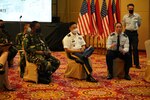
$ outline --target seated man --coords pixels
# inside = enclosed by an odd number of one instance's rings
[[[125,64],[124,68],[125,74],[124,78],[127,80],[131,80],[130,76],[129,75],[129,67],[130,69],[129,62],[129,40],[127,35],[122,32],[122,24],[120,23],[116,23],[115,26],[115,32],[111,33],[108,38],[106,45],[107,51],[106,57],[106,61],[108,68],[108,75],[107,79],[112,79],[113,77],[113,59],[117,58],[118,56],[119,58],[124,60]]]
[[[8,57],[9,59],[9,60],[14,57],[16,53],[15,51],[15,54],[11,54],[14,52],[10,52],[13,51],[9,49],[12,49],[12,44],[8,41],[8,37],[9,38],[5,32],[4,28],[4,24],[3,20],[0,20],[0,75],[3,75],[3,79],[2,80],[0,80],[4,82],[0,82],[1,83],[4,85],[5,89],[9,91],[13,91],[14,89],[11,88],[8,80],[8,68],[9,67],[5,66],[7,61],[8,61]]]
[[[14,46],[16,45],[11,45],[9,49],[9,52],[7,60],[8,62],[8,67],[12,67],[13,63],[13,58],[16,56],[17,52],[18,52],[16,47]],[[5,25],[3,20],[0,20],[0,22],[2,22],[3,23],[0,29],[3,34],[6,39],[7,37],[6,43],[9,44],[7,43],[12,44],[13,44],[11,35],[9,33],[5,28]],[[1,38],[1,37],[0,36],[0,38]],[[2,41],[1,40],[1,42],[2,42]]]
[[[16,42],[16,46],[19,51],[20,57],[20,77],[23,78],[25,70],[26,62],[24,52],[22,49],[22,42],[24,38],[27,33],[31,32],[30,23],[29,25],[28,23],[24,25],[24,29],[23,32],[18,33],[16,37],[16,41],[14,42]]]
[[[46,45],[44,41],[41,37],[40,32],[41,34],[41,30],[39,22],[35,21],[33,21],[30,25],[31,29],[31,33],[28,33],[25,37],[23,41],[25,52],[26,50],[27,59],[29,62],[34,63],[38,65],[38,72],[39,76],[38,78],[38,82],[44,83],[48,83],[51,82],[51,77],[52,73],[54,73],[58,68],[60,64],[60,61],[51,55],[51,51],[50,51],[48,46]]]
[[[78,33],[77,24],[75,22],[71,22],[70,21],[69,26],[70,33],[65,36],[63,40],[64,50],[65,48],[66,53],[67,53],[69,58],[74,60],[79,63],[84,64],[86,65],[84,66],[83,66],[87,75],[86,81],[91,82],[96,82],[98,81],[94,79],[91,74],[92,72],[92,67],[89,63],[88,57],[93,53],[94,49],[93,47],[89,47],[88,49],[85,49],[85,44],[86,44],[82,36]],[[77,59],[71,55],[77,56],[75,57],[79,58]]]

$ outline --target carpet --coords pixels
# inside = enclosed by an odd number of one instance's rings
[[[107,68],[105,59],[105,55],[101,55],[97,53],[99,52],[94,53],[91,57],[93,69],[93,76],[99,81],[98,83],[94,83],[86,82],[85,80],[81,80],[70,78],[65,78],[64,75],[65,70],[67,66],[67,61],[66,57],[65,52],[53,52],[52,54],[56,57],[61,61],[61,64],[59,68],[52,76],[52,82],[49,84],[37,84],[30,82],[25,82],[19,77],[19,73],[18,69],[19,65],[19,60],[18,62],[19,55],[16,56],[14,60],[14,65],[9,70],[9,78],[11,85],[11,86],[16,88],[16,91],[12,92],[4,91],[0,90],[0,100],[150,100],[150,83],[147,82],[143,79],[146,66],[146,54],[144,53],[140,53],[140,63],[142,68],[138,69],[134,68],[135,67],[130,68],[130,75],[132,79],[129,81],[124,79],[116,78],[109,80],[106,79],[107,75]]]

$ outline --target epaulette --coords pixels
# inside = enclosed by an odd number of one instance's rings
[[[78,33],[76,34],[80,35],[82,34]]]
[[[111,33],[111,35],[110,36],[116,35],[114,34],[116,33]]]
[[[30,36],[28,35],[30,34],[25,33],[27,34],[24,34],[24,36],[25,38]]]
[[[123,34],[123,36],[128,37],[126,34]]]
[[[70,34],[66,35],[69,37],[72,35]]]

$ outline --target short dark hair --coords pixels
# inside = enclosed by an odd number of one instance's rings
[[[69,24],[69,28],[74,24],[78,24],[75,22],[70,22]]]
[[[134,5],[135,4],[131,3],[127,5],[127,7],[132,6],[134,7]]]
[[[120,22],[118,22],[114,24],[114,26],[115,28],[117,24],[120,24],[122,27],[122,23]]]
[[[4,22],[2,21],[4,20],[0,19],[1,22]]]
[[[30,24],[31,29],[38,23],[40,22],[36,21],[32,21]]]

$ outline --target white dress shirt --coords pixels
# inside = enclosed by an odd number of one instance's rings
[[[83,45],[87,45],[86,44],[82,36],[78,34],[74,35],[74,33],[73,35],[71,31],[70,33],[65,36],[63,40],[63,44],[64,48],[66,48],[74,50],[81,49]]]
[[[138,28],[141,24],[141,18],[139,14],[135,13],[131,16],[129,16],[129,14],[124,15],[122,22],[125,27],[126,25],[125,29],[127,30],[134,31],[138,30]]]
[[[118,34],[114,32],[112,33],[108,36],[108,37],[106,45],[107,50],[115,50],[113,51],[117,50],[117,38]],[[129,40],[127,35],[122,32],[120,35],[120,43],[119,50],[123,50],[124,52],[128,52],[129,50]],[[116,44],[116,46],[115,47],[111,47],[112,44]]]

